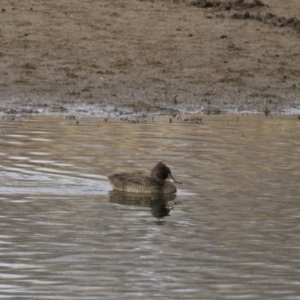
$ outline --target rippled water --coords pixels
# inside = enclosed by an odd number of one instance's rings
[[[204,118],[203,125],[184,122],[168,123],[168,117],[157,118],[145,124],[125,124],[111,118],[105,123],[103,119],[82,117],[78,124],[61,116],[18,117],[14,119],[3,117],[0,121],[0,267],[0,297],[7,299],[244,299],[300,299],[300,197],[299,193],[300,171],[300,122],[293,116],[281,116],[275,117],[223,115]],[[140,171],[151,168],[160,159],[169,165],[175,178],[182,182],[176,197],[162,198],[157,196],[127,195],[111,192],[105,175],[115,171]]]

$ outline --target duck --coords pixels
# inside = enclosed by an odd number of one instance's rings
[[[114,190],[132,193],[156,193],[169,194],[176,193],[177,189],[175,185],[167,179],[171,180],[177,184],[182,184],[175,180],[171,173],[170,169],[167,165],[162,162],[158,162],[153,168],[150,173],[150,176],[143,173],[120,173],[112,174],[107,176],[110,184]]]

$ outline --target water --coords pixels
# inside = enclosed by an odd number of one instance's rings
[[[4,116],[0,121],[0,228],[0,298],[11,299],[300,299],[300,197],[299,193],[300,161],[300,122],[293,116],[276,116],[272,118],[253,116],[222,115],[205,117],[203,125],[184,122],[168,123],[168,117],[161,117],[144,124],[124,124],[110,118],[106,123],[103,119],[83,117],[77,123],[60,116],[17,117],[13,120]],[[174,177],[181,182],[176,198],[164,199],[158,197],[114,195],[107,181],[106,174],[116,171],[140,171],[149,169],[161,160],[171,167]]]

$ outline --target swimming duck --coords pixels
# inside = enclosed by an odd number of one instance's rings
[[[175,183],[181,184],[177,182],[173,177],[169,168],[163,163],[159,161],[154,167],[151,171],[150,176],[142,173],[121,173],[113,174],[108,176],[109,181],[114,190],[129,192],[134,193],[163,193],[165,194],[176,193],[177,190],[175,185],[169,181],[165,180],[169,178]]]

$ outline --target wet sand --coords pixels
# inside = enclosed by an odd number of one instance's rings
[[[0,111],[4,113],[61,112],[87,112],[103,111],[121,113],[125,111],[153,113],[173,113],[189,110],[217,113],[230,110],[263,112],[267,106],[271,112],[281,113],[286,109],[297,111],[300,107],[299,91],[300,39],[300,1],[291,0],[287,3],[280,0],[264,0],[262,6],[260,1],[222,1],[218,7],[209,7],[210,1],[147,1],[127,0],[111,1],[107,0],[97,1],[62,0],[58,2],[22,1],[14,2],[2,0],[0,9],[1,21],[0,40]]]

